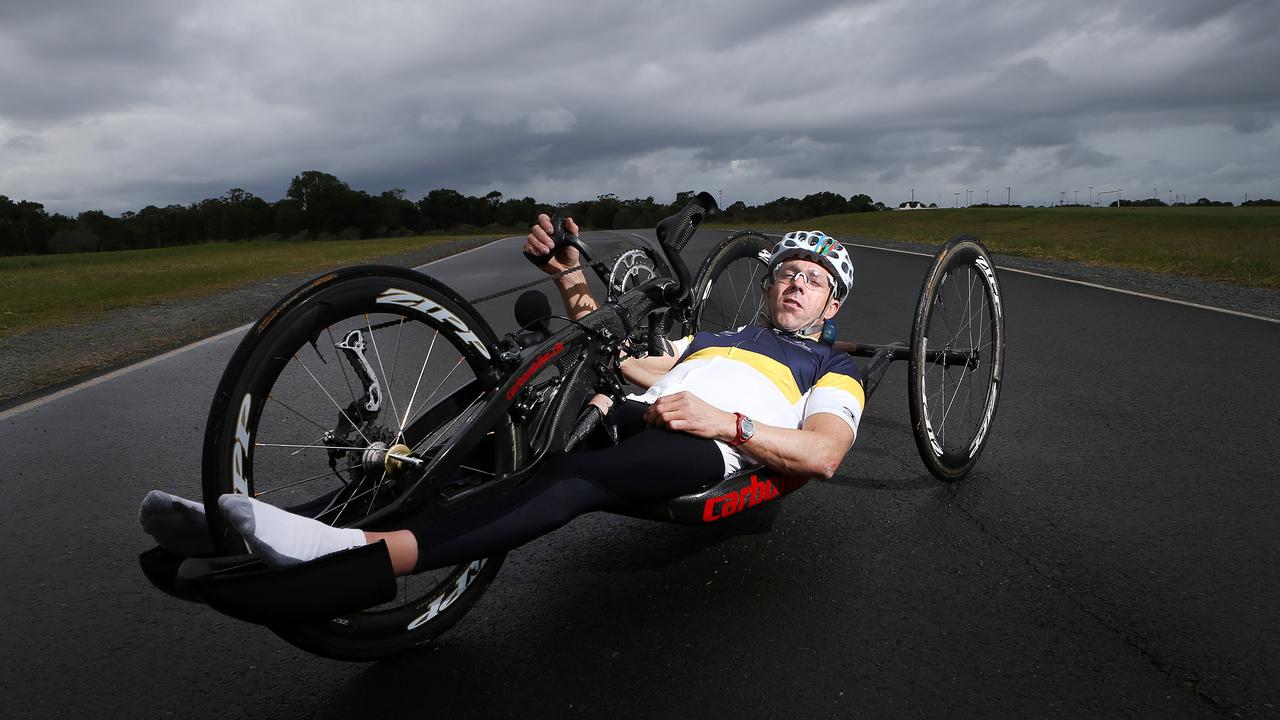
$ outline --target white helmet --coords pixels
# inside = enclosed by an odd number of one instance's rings
[[[854,266],[847,250],[833,238],[818,230],[811,231],[795,231],[787,234],[774,246],[768,261],[768,269],[770,274],[776,266],[787,259],[799,258],[818,263],[828,270],[836,281],[836,290],[834,296],[837,301],[843,302],[851,290],[854,273]]]

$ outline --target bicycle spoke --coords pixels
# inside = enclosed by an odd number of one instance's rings
[[[255,442],[253,447],[258,448],[270,447],[283,448],[318,449],[363,452],[369,448],[356,446],[339,446],[319,444],[292,444]]]
[[[295,354],[292,358],[299,363],[319,388],[325,395],[339,412],[367,444],[372,444],[360,429],[357,423],[353,422],[346,412],[334,399],[323,385],[311,371],[309,367]]]
[[[296,415],[305,421],[314,425],[321,430],[326,432],[330,429],[318,422],[312,419],[283,401],[278,399],[274,394],[269,394],[267,399],[275,402]]]
[[[423,407],[428,406],[429,401],[434,397],[453,374],[464,362],[466,358],[460,357],[458,361],[450,371],[432,391],[430,395],[424,399]],[[396,437],[397,442],[404,438],[404,428],[409,427],[408,418],[410,410],[406,409],[406,422],[402,423]]]
[[[425,441],[434,435],[436,438],[446,436],[448,431],[471,411],[485,397],[482,395],[476,398],[444,427],[437,431],[428,435],[420,440],[413,446],[412,450],[416,452],[421,447]]]
[[[415,382],[413,391],[409,400],[404,417],[401,419],[397,428],[397,439],[401,438],[408,421],[411,410],[415,400],[428,364],[435,344],[439,336],[438,330],[432,337],[431,343],[429,345],[418,376]]]
[[[337,475],[340,482],[346,485],[347,483],[342,480],[337,470],[329,470],[329,471],[298,480],[289,482],[283,485],[272,487],[268,489],[254,492],[254,497],[261,497],[282,490],[298,486],[318,479],[331,477]]]
[[[379,369],[383,377],[386,382],[386,386],[384,394],[390,403],[393,411],[393,417],[398,417],[398,411],[396,407],[394,391],[392,387],[392,377],[388,376],[384,367],[376,339],[376,337],[370,326],[367,312],[364,316],[366,325],[378,364]]]

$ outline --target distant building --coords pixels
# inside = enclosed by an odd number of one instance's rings
[[[921,201],[904,201],[895,209],[902,210],[930,209],[925,203]]]

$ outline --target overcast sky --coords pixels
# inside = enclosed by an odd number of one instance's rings
[[[348,2],[5,0],[0,6],[0,195],[43,202],[49,211],[136,210],[148,204],[191,203],[240,186],[272,202],[283,196],[292,176],[309,169],[323,170],[370,194],[401,186],[414,201],[436,187],[562,202],[607,194],[671,201],[678,190],[702,189],[751,204],[830,189],[846,196],[862,192],[890,205],[911,198],[942,204],[1003,200],[1010,185],[1014,202],[1037,205],[1123,187],[1125,198],[1178,195],[1230,200],[1280,196],[1280,3],[1275,0],[1109,0],[1105,2],[967,2],[963,0],[712,2],[645,0],[594,3],[379,0]]]

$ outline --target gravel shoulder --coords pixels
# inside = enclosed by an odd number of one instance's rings
[[[257,320],[261,315],[288,292],[313,275],[297,274],[245,285],[231,292],[111,311],[89,321],[0,338],[0,411],[51,392]],[[376,259],[372,263],[414,267],[495,241],[493,237],[448,242]]]
[[[244,286],[232,292],[114,311],[93,320],[0,339],[0,411],[36,397],[256,320],[288,291],[310,276],[292,275]],[[998,268],[1018,269],[1201,304],[1280,320],[1280,290],[1251,288],[1150,272],[1084,265],[1079,263],[994,255]],[[491,237],[456,241],[380,258],[376,262],[411,268],[494,241]],[[850,236],[851,242],[885,248],[933,254],[935,248],[931,245]]]

